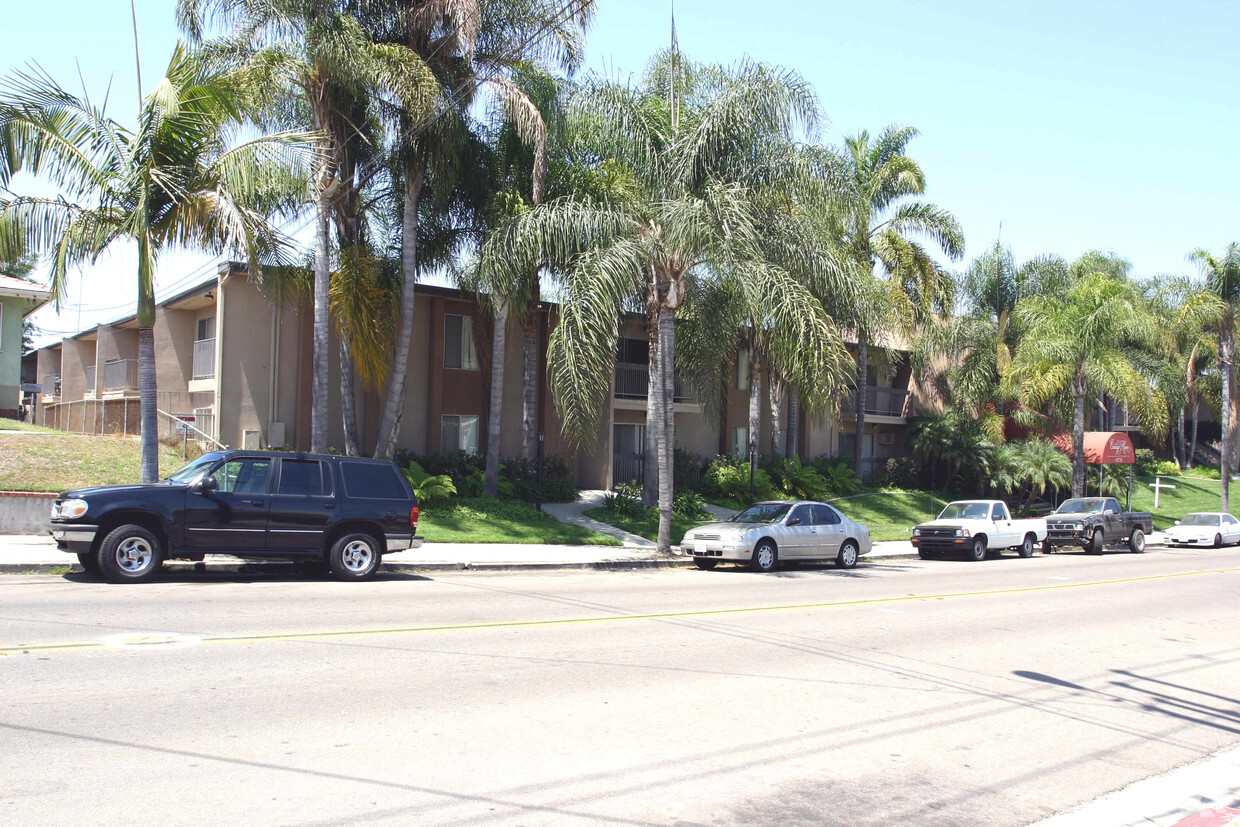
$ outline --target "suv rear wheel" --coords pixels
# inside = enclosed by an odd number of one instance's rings
[[[349,532],[339,537],[334,543],[329,554],[328,564],[334,577],[339,580],[360,580],[370,577],[377,571],[381,558],[378,542],[371,534],[364,532]]]
[[[151,579],[161,568],[163,560],[163,544],[155,534],[143,526],[135,524],[125,524],[110,531],[100,545],[98,553],[98,565],[103,576],[112,583],[140,582]]]

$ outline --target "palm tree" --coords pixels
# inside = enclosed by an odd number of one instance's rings
[[[154,360],[154,280],[161,252],[172,247],[190,247],[214,252],[239,251],[259,277],[265,265],[289,263],[293,252],[288,241],[267,222],[268,213],[293,214],[305,192],[304,164],[313,160],[314,135],[305,132],[276,134],[227,146],[227,125],[245,120],[246,97],[236,78],[188,56],[178,43],[159,86],[143,99],[133,131],[114,121],[87,98],[71,95],[40,70],[13,75],[0,99],[0,188],[8,190],[14,174],[24,171],[54,184],[60,191],[59,197],[20,196],[0,202],[0,258],[24,245],[51,258],[51,286],[56,296],[63,296],[71,269],[92,262],[119,241],[136,243],[138,258],[139,383],[142,437],[142,480],[158,480],[156,386]]]
[[[250,88],[259,95],[263,118],[270,123],[311,127],[323,136],[324,148],[314,174],[315,228],[313,300],[312,387],[310,449],[317,452],[326,450],[331,248],[330,235],[333,218],[346,263],[369,259],[365,243],[366,206],[360,192],[378,168],[362,168],[376,141],[373,105],[383,95],[398,100],[414,119],[429,112],[437,80],[416,53],[374,41],[355,15],[367,6],[337,0],[177,0],[177,21],[195,43],[202,41],[208,20],[224,27],[229,33],[205,45],[207,51],[243,71]],[[356,429],[352,409],[352,366],[349,325],[341,330],[342,403],[347,448],[356,453]]]
[[[435,79],[431,111],[425,113],[419,100],[399,101],[393,112],[399,172],[395,179],[402,184],[401,292],[399,325],[376,455],[390,458],[396,447],[404,404],[409,343],[411,339],[419,262],[418,243],[423,191],[433,171],[452,167],[474,133],[468,115],[480,89],[492,91],[523,140],[539,148],[538,157],[545,159],[546,127],[540,111],[513,78],[518,70],[533,66],[575,69],[581,60],[583,34],[593,15],[595,0],[530,0],[520,3],[483,2],[479,0],[373,0],[363,18],[377,40],[405,50],[429,68]],[[545,176],[545,160],[536,163],[534,193],[541,201],[541,178]],[[527,443],[533,439],[533,403],[528,409]]]
[[[690,296],[695,278],[736,278],[737,287],[752,297],[765,296],[769,315],[803,327],[825,354],[838,339],[828,323],[802,312],[814,299],[800,282],[762,255],[756,232],[756,207],[750,177],[763,147],[789,142],[797,127],[817,123],[817,103],[807,83],[791,72],[748,61],[733,69],[689,64],[674,48],[655,57],[638,87],[600,79],[587,83],[569,111],[579,138],[592,149],[603,170],[616,167],[633,181],[633,197],[623,201],[568,197],[552,200],[520,217],[488,242],[487,260],[523,267],[543,259],[555,262],[561,278],[561,315],[548,347],[550,379],[566,432],[578,440],[593,436],[610,390],[621,312],[635,296],[644,297],[659,336],[651,355],[650,393],[661,395],[647,424],[657,435],[659,463],[659,550],[670,550],[675,318]]]
[[[987,436],[998,443],[1004,440],[1000,387],[1021,332],[1012,322],[1012,313],[1021,299],[1038,295],[1051,295],[1065,290],[1071,281],[1066,263],[1055,256],[1041,256],[1017,266],[1009,249],[997,241],[987,251],[973,261],[961,280],[962,315],[928,327],[914,348],[914,367],[922,376],[931,376],[934,383],[953,406],[979,419]],[[939,374],[934,374],[931,366],[936,358],[947,360],[948,366]]]
[[[846,139],[840,161],[845,186],[837,194],[835,223],[838,238],[856,264],[875,279],[878,297],[866,302],[852,320],[857,329],[856,434],[857,443],[855,472],[859,479],[863,473],[862,442],[865,426],[865,408],[869,363],[869,345],[888,323],[905,332],[929,320],[933,313],[950,311],[954,303],[954,286],[950,276],[914,237],[928,239],[953,261],[963,255],[964,241],[960,225],[949,212],[929,203],[904,199],[925,194],[925,177],[918,163],[905,153],[909,143],[918,133],[912,126],[889,126],[874,139],[866,130]]]
[[[1085,426],[1085,401],[1090,395],[1107,394],[1123,401],[1141,422],[1143,431],[1153,438],[1165,433],[1168,424],[1164,394],[1141,372],[1134,350],[1156,346],[1157,324],[1131,285],[1102,272],[1083,277],[1062,296],[1033,296],[1022,301],[1016,308],[1015,319],[1027,329],[1016,350],[1008,375],[1009,389],[1023,404],[1040,408],[1070,397],[1073,434],[1073,496],[1083,496],[1085,481],[1084,434]]]
[[[1203,249],[1199,249],[1190,254],[1190,259],[1198,264],[1206,280],[1206,288],[1218,302],[1213,324],[1218,336],[1220,370],[1222,382],[1221,424],[1222,432],[1220,455],[1221,509],[1227,511],[1228,507],[1232,438],[1232,403],[1234,374],[1236,312],[1240,306],[1240,246],[1233,241],[1226,249],[1222,257],[1218,257]]]

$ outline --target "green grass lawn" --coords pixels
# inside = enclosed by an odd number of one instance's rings
[[[658,513],[656,509],[649,509],[645,517],[637,518],[624,517],[604,508],[586,509],[584,515],[653,541],[657,541],[658,525]],[[680,543],[685,533],[691,529],[706,522],[698,520],[687,520],[673,515],[671,531],[671,543],[675,545]]]
[[[13,430],[25,432],[48,433],[61,433],[55,429],[16,420],[4,418],[0,418],[0,431],[9,431]]]
[[[1219,480],[1193,476],[1161,477],[1163,483],[1177,486],[1174,490],[1163,488],[1160,493],[1158,510],[1154,508],[1154,490],[1149,484],[1155,482],[1153,477],[1138,477],[1134,480],[1132,507],[1133,511],[1150,511],[1153,515],[1153,522],[1156,530],[1164,530],[1189,513],[1197,511],[1216,511],[1220,510],[1221,484]],[[1236,513],[1235,498],[1240,496],[1240,483],[1233,482],[1230,487],[1232,498],[1232,513]],[[1125,500],[1122,494],[1119,498],[1122,506]]]
[[[919,523],[935,518],[950,499],[937,492],[911,491],[879,491],[831,501],[834,506],[851,519],[866,525],[870,528],[871,538],[876,541],[906,540],[910,538],[912,528]]]
[[[562,523],[545,512],[540,512],[532,505],[519,501],[477,498],[473,499],[457,499],[432,504],[421,511],[417,532],[428,543],[442,542],[465,543],[504,543],[619,546],[619,541],[579,526]]]
[[[140,444],[137,439],[114,436],[77,435],[0,419],[0,431],[5,430],[10,422],[24,426],[21,433],[0,433],[0,490],[15,491],[59,492],[70,489],[98,485],[138,483],[141,479],[140,464]],[[160,475],[166,476],[185,464],[180,451],[161,445],[159,459]]]

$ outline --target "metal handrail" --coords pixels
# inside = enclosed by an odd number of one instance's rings
[[[223,450],[227,450],[228,446],[224,444],[182,419],[162,410],[157,409],[157,413],[166,417],[171,421],[181,426],[186,427]]]

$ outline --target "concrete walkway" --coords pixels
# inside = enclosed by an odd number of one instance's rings
[[[602,490],[583,490],[576,501],[569,503],[543,503],[543,510],[561,522],[580,526],[621,541],[623,548],[653,550],[657,544],[645,538],[593,519],[584,515],[584,511],[603,506],[605,496],[612,492]]]

